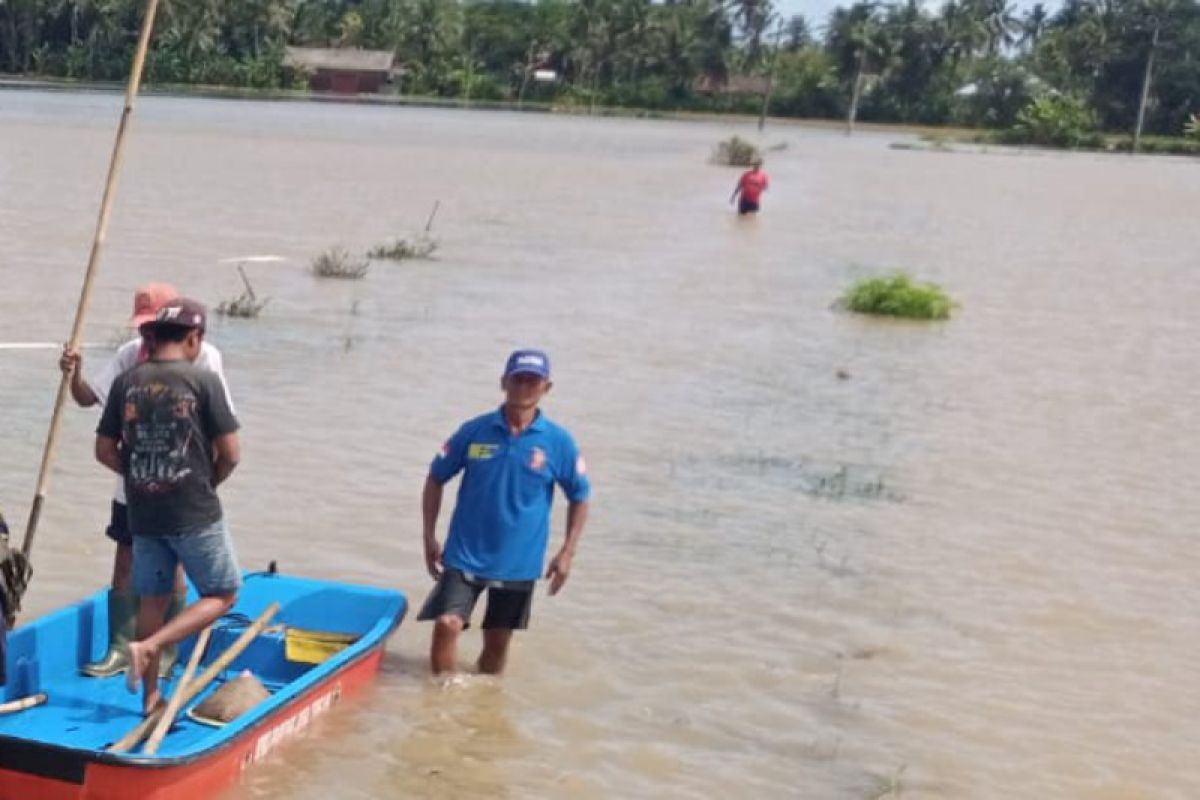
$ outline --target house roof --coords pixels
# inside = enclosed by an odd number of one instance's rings
[[[693,85],[696,91],[713,94],[760,94],[765,93],[767,85],[767,77],[752,75],[731,75],[723,80],[709,76],[702,76],[696,79]]]
[[[394,57],[392,51],[367,50],[344,48],[318,48],[286,47],[285,66],[313,70],[324,69],[375,72],[387,72],[392,68]]]

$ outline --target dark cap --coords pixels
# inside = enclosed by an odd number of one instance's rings
[[[516,374],[533,374],[546,379],[550,378],[550,361],[548,356],[544,351],[535,349],[521,349],[513,352],[507,360],[504,372],[504,377]]]
[[[172,326],[199,330],[203,332],[206,327],[207,310],[203,304],[195,300],[184,297],[179,297],[163,305],[158,311],[154,319],[141,325],[138,330],[153,330],[161,326]]]

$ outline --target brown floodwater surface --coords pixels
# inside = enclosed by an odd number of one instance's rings
[[[221,491],[243,565],[402,587],[418,605],[429,587],[420,552],[419,494],[430,457],[461,421],[500,402],[497,380],[506,352],[526,343],[549,349],[557,374],[545,408],[582,442],[594,484],[593,514],[566,590],[552,599],[539,589],[532,628],[518,637],[508,677],[433,683],[425,666],[429,629],[408,619],[391,642],[380,679],[233,789],[230,798],[771,798],[1194,798],[1199,790],[1200,573],[1195,543],[1200,465],[1200,254],[1196,242],[1200,161],[1054,153],[941,153],[889,149],[902,135],[768,126],[770,187],[760,219],[736,220],[726,202],[738,172],[705,163],[714,142],[750,126],[398,108],[145,97],[138,106],[85,339],[102,345],[116,340],[137,283],[167,279],[213,305],[242,290],[229,256],[276,254],[287,260],[246,267],[267,307],[258,321],[216,319],[209,338],[222,349],[243,428],[244,463]],[[119,95],[0,92],[0,342],[61,341],[69,333],[120,106]],[[112,551],[103,533],[111,481],[91,457],[95,410],[69,409],[36,550],[30,617],[105,585]],[[54,350],[0,350],[0,503],[19,529],[27,512],[58,373]],[[830,305],[853,278],[897,268],[943,285],[962,305],[948,324],[890,323],[838,313]],[[436,260],[373,264],[364,281],[319,281],[306,270],[311,256],[334,244],[359,251],[419,228],[438,199]],[[84,356],[91,372],[109,355],[99,347]],[[477,653],[474,630],[464,640],[464,665]]]

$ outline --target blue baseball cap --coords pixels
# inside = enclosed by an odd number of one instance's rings
[[[550,378],[550,361],[548,356],[544,351],[536,349],[520,349],[513,352],[508,358],[504,372],[504,377],[516,374],[533,374],[546,379]]]

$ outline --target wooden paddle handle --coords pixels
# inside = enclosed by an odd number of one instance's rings
[[[245,649],[269,622],[280,607],[278,602],[272,602],[238,638],[230,647],[210,664],[203,673],[186,685],[177,690],[176,694],[181,696],[180,706],[184,705],[197,695],[231,662]],[[128,750],[136,746],[158,722],[165,710],[165,705],[161,704],[127,734],[108,748],[109,751]]]
[[[146,54],[159,0],[146,0],[145,12],[127,88],[124,108],[118,126],[89,259],[68,345],[73,349],[78,349],[82,334],[93,283],[106,237],[123,156],[126,131],[140,85]],[[52,464],[70,377],[64,373],[60,380],[42,457],[34,496],[22,543],[22,550],[28,559],[31,555],[35,536],[48,489],[50,470]]]

